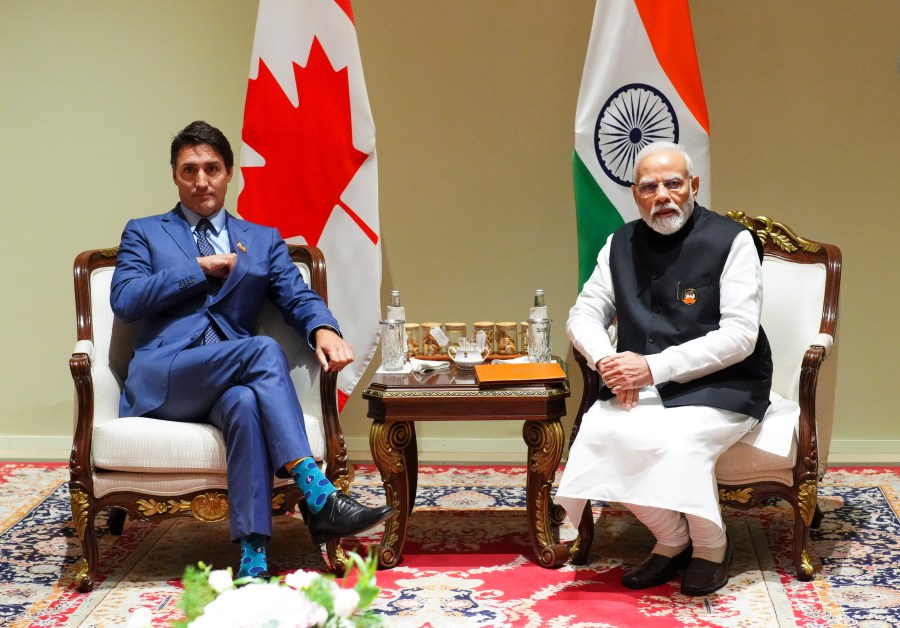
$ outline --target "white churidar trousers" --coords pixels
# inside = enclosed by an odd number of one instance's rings
[[[605,501],[667,510],[703,518],[725,530],[719,507],[715,469],[717,458],[755,426],[757,419],[738,413],[705,406],[664,407],[655,386],[641,388],[637,407],[625,411],[616,398],[596,402],[584,415],[576,440],[571,449],[555,501],[565,508],[574,526],[579,525],[586,500]],[[675,525],[672,520],[665,525],[670,529]],[[686,523],[684,516],[672,514]]]

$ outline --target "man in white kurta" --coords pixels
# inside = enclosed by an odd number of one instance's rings
[[[700,178],[693,176],[689,155],[680,146],[660,143],[647,146],[636,158],[633,193],[642,217],[611,236],[598,256],[597,266],[571,310],[566,328],[573,345],[599,373],[607,395],[585,413],[556,496],[577,528],[587,499],[621,502],[655,535],[656,544],[648,558],[623,576],[623,585],[639,589],[662,585],[686,567],[681,591],[691,595],[705,595],[725,585],[732,554],[719,508],[714,468],[718,456],[753,428],[764,412],[771,380],[771,355],[759,323],[762,304],[761,251],[751,231],[725,225],[726,219],[695,205]],[[619,318],[619,349],[613,347],[607,330]],[[626,323],[627,346],[642,348],[623,351],[622,326]],[[654,259],[644,265],[642,254]]]

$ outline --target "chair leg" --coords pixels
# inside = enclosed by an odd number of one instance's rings
[[[814,515],[811,524],[811,529],[819,529],[822,521],[824,517],[824,514],[817,502]]]
[[[97,512],[87,495],[79,489],[70,487],[70,494],[74,525],[77,533],[81,540],[83,554],[83,558],[78,565],[78,571],[74,579],[74,585],[80,593],[90,593],[94,587],[95,572],[99,556],[95,525],[95,520]]]
[[[798,579],[802,581],[808,581],[813,579],[814,567],[813,568],[811,557],[808,551],[809,531],[809,526],[802,513],[800,504],[793,503],[795,517],[793,543],[793,557],[796,574]]]
[[[116,536],[121,535],[124,529],[124,525],[127,515],[127,511],[117,508],[110,508],[108,511],[108,516],[107,523],[110,533]]]
[[[589,551],[593,541],[594,531],[594,523],[592,510],[590,500],[587,499],[578,528],[578,536],[570,547],[571,563],[577,565],[586,565],[588,562]]]
[[[349,559],[344,553],[339,539],[326,541],[326,550],[332,573],[338,577],[342,577],[349,566]]]

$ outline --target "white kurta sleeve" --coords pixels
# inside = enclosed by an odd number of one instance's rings
[[[611,240],[610,236],[598,255],[597,264],[590,278],[585,284],[574,305],[570,310],[566,326],[567,334],[574,347],[585,356],[590,367],[595,370],[597,361],[615,352],[608,335],[608,329],[615,315],[615,300],[609,262]]]
[[[762,269],[751,231],[743,231],[736,236],[725,264],[720,280],[720,319],[719,328],[703,336],[676,346],[670,347],[658,354],[646,356],[655,384],[661,384],[667,381],[683,383],[717,371],[743,360],[753,352],[758,338],[763,296]]]

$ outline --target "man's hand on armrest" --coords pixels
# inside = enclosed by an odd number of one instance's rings
[[[315,331],[315,344],[317,357],[325,372],[333,371],[338,372],[354,361],[352,346],[331,329],[324,326]]]

